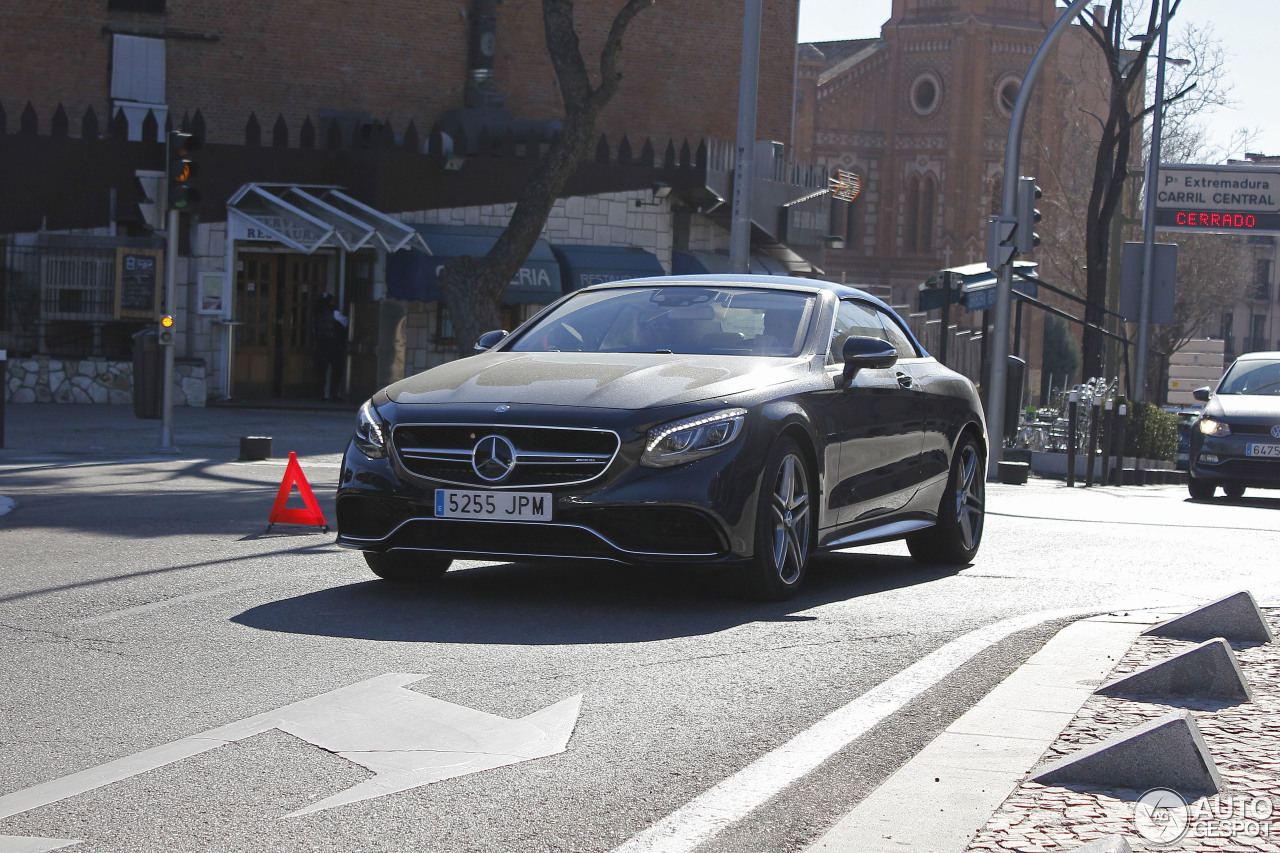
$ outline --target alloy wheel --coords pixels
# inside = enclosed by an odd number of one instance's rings
[[[787,454],[782,460],[771,496],[771,515],[773,522],[773,562],[779,577],[786,584],[796,583],[808,558],[810,514],[810,500],[807,474],[803,461],[793,454]]]

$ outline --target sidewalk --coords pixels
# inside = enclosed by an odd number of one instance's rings
[[[272,457],[286,458],[291,450],[302,457],[341,456],[354,429],[356,406],[318,403],[265,405],[261,407],[222,405],[206,407],[174,407],[171,443],[177,453],[156,453],[161,444],[162,430],[161,419],[137,419],[131,406],[27,403],[5,405],[3,446],[0,450],[0,465],[71,458],[172,457],[233,460],[238,458],[241,436],[272,436]]]
[[[1254,702],[1235,705],[1172,700],[1169,705],[1092,695],[1097,687],[1186,651],[1195,643],[1139,635],[1150,626],[1181,613],[1151,612],[1097,616],[1068,626],[817,841],[805,853],[1044,853],[1075,850],[1087,843],[1119,834],[1133,851],[1280,851],[1280,644],[1235,647],[1235,654],[1253,692]],[[1143,792],[1046,786],[1026,780],[1034,768],[1173,711],[1191,709],[1224,783],[1218,795],[1190,804],[1187,836],[1169,845],[1145,839],[1135,824],[1136,800]],[[1280,628],[1280,613],[1263,610],[1274,632]]]

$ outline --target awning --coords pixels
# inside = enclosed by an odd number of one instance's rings
[[[245,184],[228,202],[228,212],[240,226],[246,239],[268,239],[277,241],[308,255],[325,246],[353,251],[363,247],[380,245],[391,253],[412,246],[430,254],[430,248],[412,228],[351,198],[332,186],[261,184]]]
[[[638,247],[582,245],[552,245],[551,249],[560,265],[562,280],[566,292],[583,288],[593,284],[635,278],[665,275],[665,271],[656,255]]]
[[[940,271],[919,286],[919,302],[917,310],[924,311],[942,308],[942,273],[950,272],[959,277],[960,290],[952,294],[951,303],[963,303],[966,313],[992,309],[996,304],[996,275],[983,263],[950,268]],[[1034,275],[1036,264],[1032,262],[1014,261],[1015,274],[1012,281],[1014,299],[1020,294],[1035,298],[1039,288],[1035,281],[1025,277]]]
[[[726,274],[731,272],[728,252],[686,251],[675,250],[673,254],[671,275]],[[749,274],[790,276],[791,272],[784,264],[772,257],[753,253],[749,259]]]
[[[503,230],[497,227],[440,225],[413,225],[415,233],[431,247],[431,258],[417,250],[388,256],[386,272],[388,295],[393,298],[428,302],[444,300],[438,278],[439,272],[451,259],[462,256],[483,257],[492,247]],[[560,267],[548,243],[539,239],[515,277],[508,286],[503,299],[505,304],[547,304],[562,295]]]

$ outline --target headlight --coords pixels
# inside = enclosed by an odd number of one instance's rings
[[[1205,435],[1216,436],[1226,436],[1231,434],[1230,426],[1227,423],[1203,416],[1198,423],[1200,432]]]
[[[723,449],[735,440],[740,433],[746,416],[746,409],[737,408],[720,411],[678,421],[651,429],[648,434],[645,448],[640,461],[642,465],[649,467],[668,467],[681,464],[711,455]]]
[[[384,458],[387,454],[386,443],[381,423],[370,401],[366,401],[361,407],[358,413],[355,434],[355,444],[368,458]]]

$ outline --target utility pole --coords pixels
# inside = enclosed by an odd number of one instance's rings
[[[762,0],[745,0],[740,85],[730,243],[730,272],[744,274],[749,272],[750,260],[752,185],[754,177],[754,157],[757,109],[757,98]]]
[[[1169,0],[1161,0],[1161,23],[1159,32],[1158,59],[1156,74],[1155,107],[1152,119],[1152,136],[1144,192],[1144,230],[1143,257],[1136,361],[1133,391],[1135,401],[1145,401],[1146,387],[1153,269],[1155,265],[1154,254],[1155,210],[1164,106],[1164,86],[1169,8]]]
[[[988,256],[988,264],[998,276],[987,404],[988,435],[995,434],[988,460],[988,480],[998,480],[998,467],[1003,451],[1003,430],[1012,293],[1013,252],[1000,251],[1005,247],[1010,247],[1016,222],[1015,214],[1022,134],[1032,90],[1049,52],[1089,0],[1072,0],[1070,5],[1050,29],[1033,58],[1024,77],[1012,112],[1004,160],[1001,216],[991,219],[990,226],[996,233],[988,237],[988,245],[997,248],[996,257]]]

